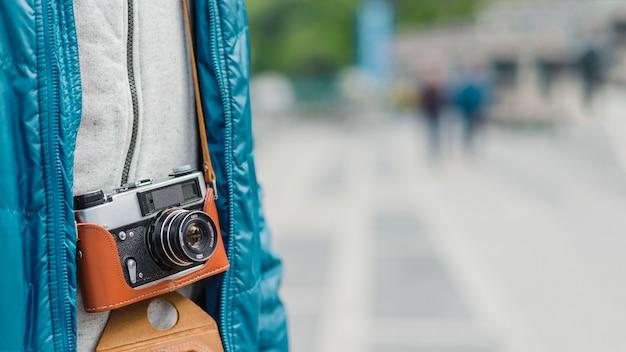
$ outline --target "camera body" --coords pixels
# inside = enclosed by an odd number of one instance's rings
[[[75,213],[78,231],[78,274],[86,310],[95,312],[113,309],[181,287],[214,274],[227,270],[228,264],[222,242],[212,189],[206,187],[202,173],[191,170],[155,184],[144,182],[109,195],[100,190],[75,197]]]

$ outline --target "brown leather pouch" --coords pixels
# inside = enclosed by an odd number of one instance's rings
[[[170,279],[164,279],[156,283],[134,288],[129,286],[125,279],[123,269],[113,235],[103,227],[95,224],[85,223],[78,223],[78,251],[84,255],[77,261],[79,282],[84,301],[85,311],[90,312],[102,312],[126,306],[135,302],[170,292],[199,280],[227,270],[229,266],[222,239],[219,229],[220,227],[212,189],[208,187],[203,210],[212,218],[218,230],[217,236],[218,240],[215,251],[211,257],[201,266],[194,270],[183,275]]]
[[[145,300],[123,308],[113,311],[97,346],[96,351],[104,352],[141,351],[178,352],[219,352],[223,351],[216,321],[190,300],[175,292],[172,292],[149,300]],[[148,316],[148,307],[153,300],[162,300],[172,304],[178,313],[178,319],[174,326],[165,330],[159,330],[150,323]]]

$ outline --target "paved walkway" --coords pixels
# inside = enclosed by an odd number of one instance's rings
[[[258,176],[264,186],[266,214],[275,237],[275,247],[285,259],[284,299],[289,311],[293,352],[339,351],[516,352],[626,351],[626,298],[626,238],[623,234],[626,227],[626,178],[606,144],[603,130],[593,125],[556,130],[512,131],[489,131],[477,157],[465,159],[456,150],[435,163],[425,155],[422,130],[413,119],[382,115],[355,117],[338,122],[331,119],[258,121],[257,150]]]

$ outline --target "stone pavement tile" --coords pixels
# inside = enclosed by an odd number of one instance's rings
[[[429,318],[433,319],[442,318],[469,318],[467,310],[460,296],[448,277],[446,271],[437,258],[433,257],[424,257],[420,258],[398,258],[388,259],[379,263],[377,275],[376,316],[410,317]]]
[[[496,341],[472,320],[454,319],[407,319],[379,318],[374,321],[370,342],[376,347],[375,351],[474,351],[484,351],[495,352]]]
[[[371,352],[493,352],[493,349],[486,346],[428,346],[411,345],[403,346],[377,345]]]
[[[293,236],[282,239],[278,244],[277,250],[282,256],[284,264],[284,274],[283,285],[294,288],[309,288],[324,287],[327,283],[327,276],[331,246],[327,237],[303,236]]]
[[[282,295],[288,314],[288,321],[290,337],[290,346],[292,351],[311,352],[315,351],[322,321],[321,314],[323,310],[325,290],[328,285],[328,266],[331,247],[327,238],[309,235],[293,234],[295,236],[283,238],[278,244],[277,250],[282,256],[284,268]]]
[[[377,252],[376,289],[376,298],[375,315],[380,316],[389,316],[439,319],[443,318],[470,319],[469,314],[461,297],[425,234],[425,229],[419,225],[415,215],[394,209],[387,209],[378,215],[376,219],[377,239],[377,247],[382,249]]]
[[[290,313],[288,318],[290,347],[290,350],[302,352],[312,352],[316,351],[317,341],[320,331],[320,324],[321,320],[319,315],[315,314],[310,314]]]
[[[387,257],[392,257],[398,255],[432,255],[434,252],[434,248],[425,233],[428,229],[424,227],[421,220],[416,215],[405,209],[412,209],[410,205],[395,205],[383,204],[380,211],[372,217],[375,223],[374,230],[376,233],[377,247],[379,255]]]

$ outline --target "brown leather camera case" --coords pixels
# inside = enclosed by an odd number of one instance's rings
[[[214,254],[199,269],[176,278],[137,288],[130,287],[125,280],[115,241],[111,233],[99,225],[87,223],[78,223],[78,250],[82,253],[82,257],[77,261],[79,282],[83,297],[86,312],[98,312],[107,311],[125,306],[135,302],[173,291],[204,278],[226,271],[229,266],[221,235],[218,217],[212,189],[207,187],[207,193],[204,205],[204,211],[209,214],[216,225],[218,234],[218,241]]]

